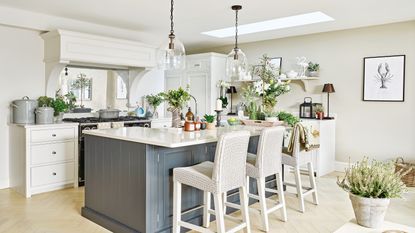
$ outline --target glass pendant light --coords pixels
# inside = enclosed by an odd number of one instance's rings
[[[229,76],[232,81],[245,81],[250,80],[250,76],[248,70],[248,64],[246,56],[242,50],[238,48],[238,11],[242,9],[242,6],[238,5],[234,5],[230,8],[235,11],[235,46],[229,54],[228,53],[226,64],[226,71],[228,78]]]
[[[159,68],[167,70],[179,70],[185,68],[185,60],[186,58],[185,53],[185,49],[183,43],[177,39],[174,33],[174,22],[173,20],[174,2],[175,1],[171,0],[170,21],[170,33],[166,42],[161,45],[158,52],[158,64]]]

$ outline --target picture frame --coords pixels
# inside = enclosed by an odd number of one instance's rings
[[[279,74],[281,74],[282,62],[282,57],[274,57],[270,58],[270,63],[273,64],[274,67],[279,69]]]
[[[363,57],[363,95],[362,97],[363,101],[384,102],[404,102],[405,98],[405,69],[406,55],[390,55],[388,56],[383,56]]]
[[[282,61],[282,57],[273,57],[271,58],[270,59],[270,63],[276,68],[278,68],[279,74],[280,76],[282,72],[281,73]],[[260,66],[262,65],[252,65],[252,67],[251,72],[254,73],[255,68]],[[260,78],[255,76],[254,75],[253,80],[257,80]]]

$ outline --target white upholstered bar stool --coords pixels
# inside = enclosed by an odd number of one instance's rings
[[[217,145],[215,155],[214,162],[203,162],[194,166],[174,169],[173,174],[174,189],[173,196],[173,233],[180,233],[180,227],[184,227],[190,229],[200,232],[214,232],[209,229],[210,218],[210,214],[216,215],[217,232],[221,233],[230,232],[236,232],[242,229],[246,232],[250,232],[249,216],[248,211],[248,201],[246,189],[246,160],[250,134],[247,130],[237,132],[227,133],[220,136]],[[203,227],[197,226],[181,220],[181,188],[182,184],[197,188],[204,192],[204,196]],[[240,224],[225,232],[225,216],[231,220],[240,220],[225,215],[223,205],[223,196],[225,192],[238,188],[239,190],[241,203],[242,221],[238,221]],[[210,204],[211,195],[213,193],[215,210],[210,210]]]
[[[295,179],[295,184],[286,182],[283,183],[288,186],[296,187],[297,193],[297,197],[299,200],[299,204],[300,210],[303,214],[305,212],[304,197],[309,194],[313,194],[313,201],[315,205],[318,205],[318,201],[317,188],[315,180],[313,165],[312,154],[311,152],[301,151],[300,146],[300,140],[299,133],[291,135],[296,135],[294,139],[294,143],[292,155],[287,154],[283,153],[282,156],[282,163],[284,166],[287,165],[293,167]],[[300,167],[307,165],[310,187],[306,187],[302,186]],[[305,190],[303,193],[303,189]]]
[[[284,194],[283,187],[281,158],[282,154],[283,136],[285,131],[285,127],[274,127],[263,129],[259,138],[257,154],[248,153],[246,169],[248,178],[247,183],[248,197],[259,200],[261,217],[263,229],[265,231],[269,231],[268,214],[277,210],[281,210],[282,221],[287,221],[287,217]],[[272,208],[267,208],[267,203],[266,192],[269,192],[278,194],[278,200]],[[268,188],[266,188],[266,177],[270,176],[275,174],[276,180],[277,190]],[[249,177],[256,179],[258,192],[258,195],[250,194],[249,191]]]

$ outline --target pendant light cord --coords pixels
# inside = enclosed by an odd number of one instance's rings
[[[235,23],[235,50],[238,49],[238,19],[239,21],[238,14],[238,10],[235,10],[235,16],[236,14],[235,20],[236,18]]]
[[[174,0],[171,0],[171,4],[170,15],[171,24],[170,27],[171,25],[170,31],[170,35],[174,35],[174,18],[173,14],[174,8]]]

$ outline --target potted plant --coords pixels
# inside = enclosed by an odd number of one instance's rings
[[[395,168],[393,162],[381,162],[374,160],[370,163],[366,157],[361,162],[359,162],[347,169],[345,176],[342,180],[338,180],[337,183],[341,188],[348,192],[354,211],[357,223],[360,225],[371,228],[379,228],[382,224],[391,198],[399,198],[406,191],[406,187],[401,178],[405,173],[395,173]]]
[[[207,123],[206,129],[215,129],[215,123],[214,125],[215,117],[214,115],[205,114],[204,117],[204,118]]]
[[[278,114],[277,112],[273,112],[271,113],[267,113],[265,119],[265,121],[271,122],[275,122],[279,121]]]
[[[157,95],[150,94],[152,95],[146,95],[145,98],[150,106],[152,107],[153,111],[152,117],[157,119],[158,117],[157,107],[163,102],[163,98],[161,94],[155,94]],[[150,112],[149,110],[148,112]]]
[[[320,68],[318,63],[309,62],[308,64],[308,68],[307,69],[310,77],[319,77],[319,68]]]
[[[278,114],[278,117],[280,121],[284,121],[287,125],[292,127],[297,123],[300,121],[299,118],[290,113],[284,111],[280,111]]]
[[[318,104],[315,108],[316,118],[322,120],[324,117],[324,111],[325,111],[323,106],[319,105]]]
[[[180,115],[181,111],[185,104],[185,103],[189,101],[191,97],[189,93],[181,87],[180,87],[176,90],[173,89],[163,93],[160,93],[160,95],[164,100],[168,102],[169,106],[168,111],[172,112],[172,127],[175,128],[179,128],[181,120]]]
[[[60,90],[58,90],[55,95],[55,99],[51,102],[53,103],[51,104],[54,109],[54,114],[56,118],[56,122],[60,123],[61,121],[62,123],[63,115],[64,113],[68,111],[68,105],[65,99],[65,96],[64,96],[60,94]]]

